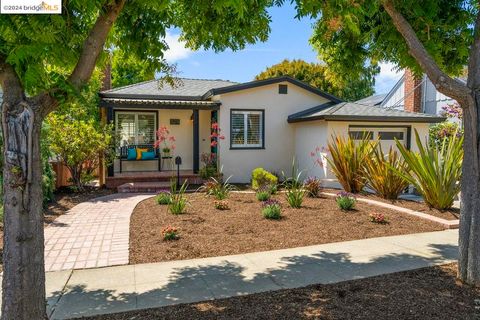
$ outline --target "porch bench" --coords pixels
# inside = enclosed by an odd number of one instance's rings
[[[120,173],[122,172],[123,168],[122,163],[125,161],[157,161],[158,163],[158,171],[161,171],[161,160],[159,148],[155,148],[153,144],[131,144],[133,145],[128,145],[120,147],[120,155],[119,159],[120,163]],[[128,159],[128,150],[131,149],[147,149],[147,152],[153,152],[156,154],[155,155],[154,159]]]

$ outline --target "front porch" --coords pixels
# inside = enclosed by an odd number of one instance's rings
[[[101,105],[103,110],[102,115],[107,123],[113,123],[117,136],[120,140],[120,150],[117,157],[107,169],[105,184],[108,188],[117,188],[126,192],[156,191],[168,188],[171,178],[177,179],[177,168],[175,164],[175,157],[181,157],[180,174],[180,182],[187,180],[189,184],[201,184],[202,180],[198,174],[200,167],[200,154],[216,152],[211,146],[211,124],[216,121],[219,103],[183,101],[168,102],[156,100],[111,99],[103,98]],[[157,147],[155,147],[156,133],[159,128],[167,128],[172,139],[165,139],[169,143],[162,143]],[[133,149],[143,155],[145,149],[155,155],[147,159],[131,157],[129,153]],[[171,149],[167,155],[164,150],[167,146]]]

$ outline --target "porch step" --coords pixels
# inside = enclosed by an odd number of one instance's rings
[[[159,181],[161,182],[135,182],[125,183],[117,187],[117,191],[120,193],[157,193],[161,191],[170,191],[170,182]]]

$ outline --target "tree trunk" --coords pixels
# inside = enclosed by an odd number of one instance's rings
[[[478,112],[480,105],[480,92],[476,91],[470,105],[463,105],[464,115],[464,130],[465,134],[464,143],[464,157],[462,171],[461,213],[460,217],[459,236],[459,255],[458,276],[463,282],[474,285],[480,286],[480,139],[479,135],[480,131],[480,121]]]
[[[18,320],[37,319],[46,319],[43,216],[42,199],[42,166],[40,152],[40,136],[42,121],[42,117],[34,113],[35,107],[32,102],[23,99],[19,101],[4,101],[2,107],[2,124],[4,140],[4,226],[3,279],[2,312],[1,319],[14,319]]]

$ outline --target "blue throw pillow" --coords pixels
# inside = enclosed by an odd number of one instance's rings
[[[141,159],[144,160],[151,160],[155,159],[155,152],[151,151],[147,151],[149,152],[142,152],[142,154]]]
[[[127,152],[127,160],[136,160],[137,155],[136,148],[129,148]]]

